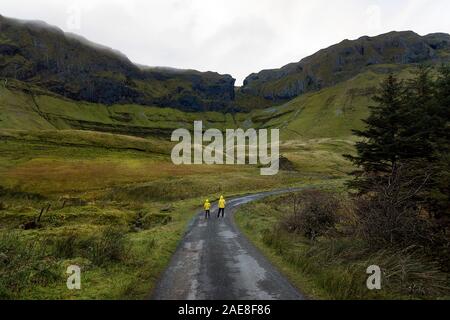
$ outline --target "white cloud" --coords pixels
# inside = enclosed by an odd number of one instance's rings
[[[381,8],[377,5],[369,5],[366,10],[365,15],[366,13],[366,24],[368,29],[370,30],[377,31],[381,29]]]
[[[446,0],[427,1],[423,0],[392,1],[388,0],[307,1],[301,0],[84,0],[63,2],[56,0],[2,0],[2,14],[11,17],[43,20],[64,30],[78,33],[91,40],[122,51],[133,61],[143,64],[216,71],[233,75],[239,85],[249,73],[268,68],[274,68],[296,61],[320,49],[341,41],[345,38],[353,39],[363,35],[373,35],[394,30],[413,30],[421,34],[433,32],[450,32],[450,20],[447,16],[450,11],[450,2]]]

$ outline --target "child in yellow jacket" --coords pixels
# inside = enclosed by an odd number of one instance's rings
[[[219,200],[218,203],[218,213],[217,217],[219,218],[221,213],[222,213],[222,217],[224,217],[224,211],[226,203],[226,202],[223,196],[221,195]]]
[[[208,219],[210,216],[210,207],[211,205],[208,199],[206,199],[204,205],[205,215],[205,219]]]

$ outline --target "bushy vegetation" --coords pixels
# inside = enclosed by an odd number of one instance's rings
[[[70,233],[59,236],[54,239],[43,240],[50,247],[50,251],[54,257],[68,259],[76,257],[82,257],[88,259],[93,264],[97,266],[102,266],[112,262],[118,262],[126,260],[126,253],[127,251],[125,238],[126,230],[121,230],[112,226],[109,226],[98,234],[85,237],[80,237],[74,233]]]
[[[309,190],[297,195],[294,195],[292,199],[293,205],[293,209],[292,213],[286,216],[281,222],[281,226],[290,233],[299,233],[311,240],[313,240],[335,228],[337,217],[335,212],[339,207],[339,203],[336,198],[331,195],[315,190]]]
[[[21,298],[27,292],[31,292],[37,287],[51,287],[57,284],[64,284],[67,261],[80,262],[83,269],[95,267],[99,268],[114,263],[130,263],[134,258],[128,254],[127,243],[125,239],[126,231],[112,227],[106,227],[103,231],[89,236],[70,232],[55,236],[44,233],[38,237],[26,238],[19,230],[0,231],[0,263],[2,267],[0,271],[0,299]]]
[[[401,167],[395,169],[388,183],[383,182],[381,178],[377,185],[372,185],[372,194],[355,197],[355,211],[358,217],[359,226],[361,234],[370,246],[381,248],[387,246],[394,246],[407,247],[411,245],[419,245],[431,247],[435,244],[439,243],[443,245],[444,235],[439,233],[431,220],[424,214],[423,210],[413,199],[418,191],[413,180],[406,181],[404,171],[408,169]]]
[[[24,223],[35,219],[42,204],[39,200],[25,200],[18,197],[13,199],[7,198],[8,207],[0,214],[0,299],[95,299],[142,298],[148,296],[159,274],[164,268],[175,248],[185,226],[194,213],[200,199],[184,201],[183,206],[178,201],[169,207],[164,203],[120,203],[102,202],[94,206],[86,204],[76,205],[68,200],[63,208],[62,200],[53,202],[52,209],[43,215],[39,224],[30,230],[24,230]],[[80,266],[82,271],[82,290],[71,291],[66,288],[66,267],[73,264]],[[143,216],[143,226],[136,228],[135,221],[138,214]]]
[[[58,267],[58,260],[48,255],[48,248],[40,243],[27,241],[21,238],[19,233],[9,231],[0,233],[0,299],[8,299],[17,298],[23,290],[29,289],[31,287],[40,285],[45,286],[58,280],[62,280],[62,274]]]
[[[361,235],[359,227],[361,222],[350,199],[346,199],[344,194],[334,195],[328,191],[314,190],[291,195],[277,196],[246,205],[238,211],[236,219],[243,230],[290,279],[306,294],[314,298],[339,299],[423,299],[449,298],[450,294],[450,279],[440,263],[431,257],[425,248],[418,246],[404,247],[397,245],[373,248]],[[322,234],[313,239],[303,232],[292,232],[292,222],[297,221],[295,204],[298,199],[312,199],[311,193],[315,194],[314,199],[323,203],[315,206],[316,215],[319,207],[324,209],[318,216],[329,215],[328,203],[334,202],[340,197],[339,204],[333,212],[336,217],[333,224],[328,220],[322,220],[321,228],[331,231]],[[369,291],[366,286],[366,268],[371,265],[379,265],[382,271],[382,290]],[[317,226],[319,220],[314,220]],[[306,221],[299,224],[304,225]]]
[[[448,178],[449,172],[450,137],[449,133],[450,115],[450,67],[442,66],[434,77],[431,69],[421,66],[417,71],[414,77],[406,82],[398,80],[394,75],[390,75],[382,84],[378,94],[373,98],[377,105],[372,107],[372,113],[366,121],[367,127],[363,130],[356,130],[355,134],[364,139],[356,144],[357,155],[347,157],[360,169],[354,173],[355,177],[348,185],[358,191],[358,212],[363,225],[364,234],[368,241],[375,245],[419,245],[428,247],[439,259],[443,260],[448,271],[450,219],[450,204]]]

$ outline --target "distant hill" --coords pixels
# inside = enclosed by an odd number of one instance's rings
[[[234,79],[228,75],[223,75],[213,72],[200,72],[192,70],[179,70],[167,68],[143,68],[132,63],[125,55],[106,47],[95,44],[79,36],[64,32],[57,28],[38,21],[21,21],[0,16],[0,76],[15,79],[36,85],[71,99],[107,104],[122,103],[132,103],[165,107],[171,107],[193,111],[222,110],[227,109],[234,98]]]
[[[247,102],[251,96],[265,99],[274,103],[286,101],[306,93],[335,85],[365,71],[368,66],[386,64],[397,64],[402,65],[420,63],[437,63],[450,61],[450,34],[438,33],[421,36],[411,31],[403,32],[391,32],[373,37],[364,36],[356,40],[346,40],[322,50],[295,63],[290,63],[279,69],[264,70],[250,75],[244,80],[244,84],[240,91],[241,95],[247,96]],[[246,98],[241,98],[244,102]]]

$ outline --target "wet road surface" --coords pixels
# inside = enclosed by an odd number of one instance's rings
[[[227,201],[224,218],[217,218],[217,205],[211,206],[211,219],[205,220],[203,212],[199,212],[191,222],[185,235],[173,256],[167,268],[159,281],[151,298],[167,300],[174,299],[184,300],[211,299],[268,300],[279,299],[283,300],[304,299],[303,295],[294,288],[285,277],[280,274],[275,268],[238,230],[233,219],[233,214],[238,206],[270,195],[298,190],[296,189],[265,192],[234,198]]]

